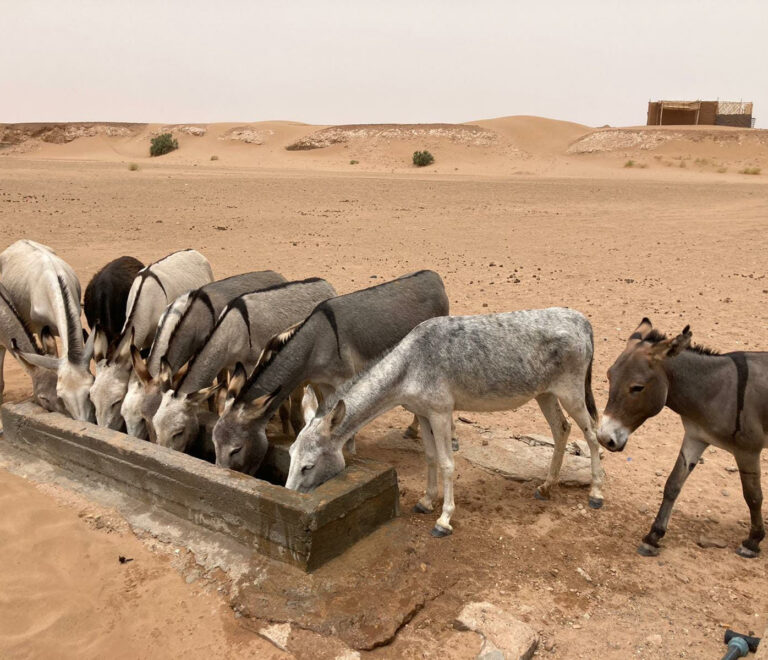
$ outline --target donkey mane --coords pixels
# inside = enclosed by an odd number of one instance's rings
[[[310,316],[272,337],[267,343],[261,353],[254,369],[241,390],[238,399],[242,400],[242,398],[256,380],[276,358],[282,350],[307,322],[312,315],[311,313]]]
[[[690,344],[686,350],[694,352],[703,355],[720,355],[720,352],[714,349],[702,345],[694,344]],[[654,328],[653,328],[646,337],[644,337],[643,341],[653,344],[659,343],[659,342],[668,338],[666,334],[661,332]]]
[[[214,308],[209,296],[204,292],[199,289],[196,289],[191,292],[187,301],[187,304],[178,322],[172,331],[168,341],[168,346],[170,346],[183,323],[187,317],[191,312],[192,306],[194,302],[200,300],[209,311],[214,321],[214,327],[216,324],[216,316]]]
[[[22,328],[28,340],[33,347],[36,353],[40,355],[44,355],[44,352],[38,343],[28,323],[18,312],[10,298],[5,295],[3,291],[4,288],[0,284],[0,296],[13,314]]]
[[[72,362],[82,362],[84,356],[82,343],[84,338],[78,332],[77,325],[79,325],[79,314],[75,315],[74,308],[75,303],[61,275],[57,275],[57,279],[64,303],[65,313],[67,324],[66,328],[68,344],[67,355],[67,359]]]

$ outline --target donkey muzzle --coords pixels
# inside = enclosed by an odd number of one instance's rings
[[[620,452],[625,448],[630,432],[624,425],[607,415],[603,415],[600,426],[597,432],[597,438],[599,442],[603,447],[612,452]]]

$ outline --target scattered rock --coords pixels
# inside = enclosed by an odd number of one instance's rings
[[[510,438],[501,440],[493,438],[487,446],[478,446],[466,445],[462,450],[464,457],[471,463],[479,467],[504,476],[512,480],[524,482],[546,478],[553,453],[551,446],[541,444],[532,446],[523,441]],[[589,485],[591,481],[591,461],[583,456],[571,455],[564,460],[560,475],[560,483],[566,485]]]
[[[706,536],[702,535],[698,540],[697,543],[700,547],[705,548],[727,548],[727,543],[721,540]]]
[[[576,570],[578,574],[582,576],[586,581],[591,583],[592,579],[587,572],[583,569],[579,567]]]
[[[723,495],[721,496],[728,497],[729,495],[729,491],[726,489],[722,489],[721,494]]]
[[[663,643],[663,637],[659,634],[652,634],[645,638],[645,643],[650,646],[660,647]]]
[[[739,471],[737,466],[727,466],[726,465],[725,470],[730,473],[735,473]]]
[[[471,630],[483,636],[483,645],[478,658],[484,660],[529,660],[533,655],[538,645],[538,635],[532,627],[512,616],[500,608],[488,602],[474,602],[464,606],[454,623],[455,627],[460,630]]]
[[[268,640],[278,648],[283,651],[287,651],[287,645],[291,632],[291,623],[283,623],[281,624],[274,624],[260,630],[259,635]]]

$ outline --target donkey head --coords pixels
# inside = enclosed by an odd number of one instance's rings
[[[124,334],[120,339],[116,347],[110,347],[105,333],[97,324],[91,334],[95,337],[93,355],[96,366],[96,376],[90,389],[90,397],[95,407],[95,413],[97,424],[118,431],[122,426],[121,406],[127,390],[132,367],[130,352],[130,347],[133,342],[133,332]]]
[[[659,413],[666,403],[670,380],[664,367],[664,361],[678,355],[690,345],[692,333],[687,325],[678,336],[653,342],[645,341],[653,329],[650,321],[646,317],[630,337],[625,349],[608,371],[609,397],[597,435],[600,443],[611,451],[623,451],[630,435],[647,419]]]
[[[343,445],[342,438],[338,437],[338,429],[346,414],[346,407],[343,400],[339,400],[332,409],[321,416],[317,416],[318,401],[312,387],[307,387],[302,402],[305,425],[289,449],[291,459],[286,488],[303,492],[309,492],[342,471],[346,465],[342,450]]]
[[[89,398],[89,392],[93,379],[89,366],[93,348],[93,336],[89,338],[81,354],[73,352],[63,357],[58,357],[53,336],[47,336],[45,328],[41,338],[45,347],[54,354],[40,355],[36,353],[23,353],[15,349],[13,353],[30,375],[36,392],[35,396],[40,398],[41,405],[47,409],[66,413],[75,419],[85,421],[93,421],[93,407]],[[50,380],[55,380],[55,396],[51,393]],[[49,372],[48,377],[41,374],[45,371]]]
[[[193,393],[187,394],[172,390],[168,384],[168,389],[161,395],[159,405],[151,421],[153,431],[151,439],[159,445],[175,449],[184,452],[196,437],[199,430],[198,410],[200,405],[213,395],[221,388],[223,384],[216,384]],[[163,358],[161,371],[171,372],[167,362]]]
[[[215,449],[217,466],[253,475],[257,472],[266,454],[268,447],[266,428],[268,420],[265,415],[273,400],[280,393],[281,387],[269,394],[258,397],[250,402],[236,400],[247,379],[245,370],[242,364],[238,363],[231,378],[223,411],[213,430],[213,441]]]
[[[32,380],[33,390],[33,397],[36,403],[47,411],[66,413],[64,407],[57,394],[57,372],[52,370],[34,365],[25,358],[25,354],[20,351],[15,339],[12,339],[9,350]],[[45,354],[57,358],[58,350],[55,340],[46,325],[41,332],[41,338]]]

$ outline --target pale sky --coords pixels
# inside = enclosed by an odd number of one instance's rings
[[[768,0],[521,1],[317,0],[250,1],[146,0],[0,0],[0,122],[54,121],[218,122],[284,119],[319,124],[391,122],[458,122],[525,113],[601,126],[645,124],[648,99],[753,100],[759,127],[768,125]]]

